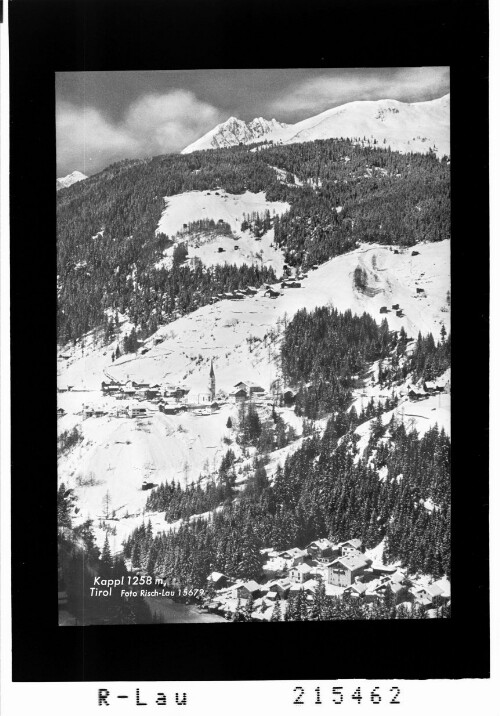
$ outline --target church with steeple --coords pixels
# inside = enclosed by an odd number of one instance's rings
[[[213,360],[211,361],[210,378],[209,390],[210,394],[210,399],[212,402],[215,400],[216,388],[216,384],[215,375],[213,367]]]

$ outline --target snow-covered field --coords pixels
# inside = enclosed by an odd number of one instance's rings
[[[279,348],[285,321],[302,308],[309,309],[330,304],[342,311],[367,312],[379,320],[385,316],[391,329],[398,330],[403,326],[410,337],[431,331],[438,340],[442,324],[448,332],[450,319],[446,297],[450,282],[450,243],[420,244],[414,257],[409,250],[396,254],[387,247],[367,245],[325,263],[301,281],[301,288],[283,290],[277,299],[266,298],[263,291],[239,301],[223,300],[200,309],[160,328],[146,343],[147,355],[128,354],[112,363],[110,354],[115,346],[82,348],[65,347],[58,362],[59,386],[73,385],[73,391],[58,394],[58,403],[67,413],[59,422],[61,431],[79,424],[85,441],[59,462],[59,480],[75,489],[79,499],[81,518],[101,516],[104,495],[109,491],[112,509],[117,510],[121,538],[143,519],[142,512],[148,493],[140,488],[144,478],[156,483],[174,479],[184,484],[197,479],[200,474],[215,471],[228,448],[227,418],[237,416],[237,407],[225,401],[218,412],[203,417],[190,412],[174,416],[161,415],[154,406],[146,419],[113,418],[108,416],[83,420],[79,413],[83,403],[107,408],[120,402],[100,395],[100,383],[109,378],[186,385],[190,390],[188,401],[197,402],[207,391],[210,366],[212,359],[218,388],[227,394],[238,381],[253,381],[269,391],[272,381],[280,377]],[[436,422],[449,431],[449,395],[443,394],[418,402],[402,401],[395,410],[406,422],[413,421],[420,433]],[[359,266],[367,270],[368,286],[362,292],[354,285],[354,271]],[[298,440],[271,458],[271,470],[302,442]],[[376,386],[366,385],[356,396],[357,408],[370,398],[370,391],[381,392]],[[380,307],[398,303],[405,313],[400,319],[392,309],[388,314],[380,314]],[[282,415],[300,433],[300,426],[294,413]],[[94,477],[96,485],[78,487],[77,480],[87,481]],[[358,429],[363,438],[369,427],[366,423]],[[426,293],[416,294],[416,286],[423,288]],[[384,423],[390,419],[390,414],[385,414]],[[125,518],[127,512],[137,517]]]
[[[240,265],[256,264],[274,268],[277,273],[281,274],[283,262],[283,253],[273,245],[273,230],[268,232],[258,241],[250,231],[240,231],[244,216],[256,212],[263,216],[267,209],[271,216],[284,214],[289,208],[289,204],[285,202],[270,202],[266,200],[264,192],[254,193],[247,191],[240,195],[230,194],[222,190],[216,192],[212,190],[187,192],[173,196],[165,197],[166,205],[159,222],[156,232],[162,232],[178,243],[183,242],[188,246],[188,259],[198,258],[207,266],[225,263]],[[221,219],[230,226],[235,238],[215,233],[210,236],[195,235],[177,236],[177,232],[182,231],[185,224],[204,219],[213,219],[216,223]],[[164,251],[164,257],[156,265],[158,267],[171,265],[174,246]]]

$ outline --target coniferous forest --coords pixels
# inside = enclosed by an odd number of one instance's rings
[[[181,155],[167,155],[145,160],[126,160],[110,166],[98,174],[57,192],[58,339],[61,344],[74,340],[96,326],[104,325],[109,311],[126,313],[141,332],[149,336],[157,326],[209,302],[213,294],[277,279],[267,268],[224,266],[209,269],[201,265],[194,271],[176,262],[171,269],[158,269],[153,266],[173,239],[155,231],[165,204],[164,198],[186,191],[219,188],[231,193],[265,191],[267,200],[289,202],[290,211],[273,219],[275,243],[284,250],[287,263],[306,268],[354,248],[359,241],[412,245],[422,240],[439,241],[449,237],[449,163],[446,157],[439,160],[433,155],[402,154],[383,148],[365,148],[345,140],[323,140],[277,147],[239,147]],[[279,181],[275,167],[287,171],[294,183]],[[260,231],[255,219],[249,218],[254,231]]]

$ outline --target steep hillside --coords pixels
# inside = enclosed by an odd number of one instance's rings
[[[449,239],[449,165],[432,155],[399,154],[386,149],[363,148],[349,141],[326,140],[266,148],[256,153],[244,147],[181,155],[169,155],[142,161],[124,161],[58,193],[58,332],[61,345],[101,325],[112,340],[116,326],[109,321],[109,314],[123,313],[135,324],[140,340],[150,336],[156,328],[208,303],[218,294],[279,279],[280,252],[289,266],[306,269],[368,242],[397,246]],[[177,261],[169,262],[179,241],[189,244],[192,253],[176,252]],[[187,261],[190,257],[203,260],[194,271]],[[242,239],[242,245],[232,243],[231,235]]]
[[[449,242],[421,245],[416,256],[409,249],[396,253],[388,247],[365,246],[329,261],[300,281],[300,288],[274,287],[281,295],[274,299],[266,297],[263,291],[238,301],[223,300],[201,308],[158,329],[144,344],[142,350],[111,360],[112,346],[104,344],[95,332],[72,346],[67,346],[58,361],[58,385],[63,389],[70,385],[73,390],[58,394],[58,404],[66,413],[59,421],[59,432],[70,431],[77,425],[82,439],[59,459],[59,480],[75,490],[81,506],[81,520],[89,516],[96,520],[104,516],[103,502],[107,494],[118,521],[112,524],[119,530],[112,544],[118,550],[124,537],[143,519],[143,510],[149,493],[140,487],[145,479],[156,484],[175,480],[185,487],[202,476],[215,475],[229,446],[243,459],[243,452],[235,441],[237,431],[227,428],[228,417],[238,424],[238,407],[226,397],[239,380],[252,381],[266,390],[260,409],[263,418],[270,413],[275,381],[283,381],[280,354],[285,327],[298,310],[333,305],[340,310],[371,314],[377,321],[385,318],[391,331],[405,330],[409,337],[433,332],[437,342],[444,327],[449,332],[449,311],[447,293],[449,282]],[[206,396],[212,360],[221,407],[215,413],[167,415],[160,413],[156,404],[145,402],[146,417],[138,421],[114,416],[112,412],[128,403],[100,394],[101,381],[115,380],[180,385],[189,389],[187,400],[195,404]],[[408,402],[408,381],[401,388],[397,414],[410,428],[419,419],[424,430],[435,422],[449,430],[449,402],[444,398],[429,398],[415,406]],[[368,373],[354,393],[354,404],[360,413],[373,397],[377,404],[393,395],[392,388],[378,386],[375,373]],[[293,425],[299,440],[270,454],[270,477],[292,452],[300,448],[301,422],[293,412],[282,412],[285,423]],[[83,404],[106,411],[106,416],[83,419]],[[368,278],[361,287],[356,282],[356,270],[363,266]],[[152,515],[157,530],[164,529],[164,521]],[[397,302],[403,310],[401,318],[391,307]],[[121,331],[130,331],[130,325],[123,321]],[[389,313],[380,314],[382,306],[388,307]],[[105,532],[97,532],[100,545]],[[416,287],[423,287],[425,292],[417,294]]]

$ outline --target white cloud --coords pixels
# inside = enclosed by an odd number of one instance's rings
[[[179,151],[223,119],[221,112],[208,103],[198,100],[192,92],[179,90],[161,94],[146,94],[131,104],[121,121],[113,121],[93,107],[80,108],[67,102],[59,102],[56,114],[58,175],[77,169],[89,174],[97,171],[114,161],[124,158],[134,158]]]
[[[423,67],[421,68],[399,68],[393,71],[381,70],[361,70],[357,73],[347,74],[338,72],[329,76],[323,76],[302,81],[290,90],[275,98],[269,105],[269,111],[277,115],[288,113],[308,111],[312,114],[340,104],[356,100],[397,99],[404,101],[420,101],[430,96],[449,91],[449,67]]]

